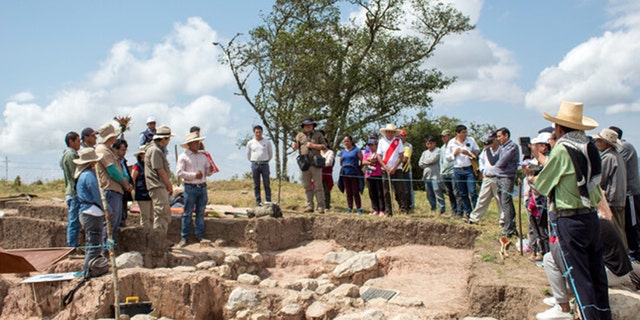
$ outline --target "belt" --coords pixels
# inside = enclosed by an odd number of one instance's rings
[[[190,186],[201,188],[202,187],[206,187],[206,183],[202,183],[198,184],[186,183],[185,181],[185,186],[189,185]]]
[[[258,164],[258,165],[269,164],[269,162],[267,161],[251,161],[251,163]]]
[[[472,166],[468,166],[464,167],[454,167],[454,169],[465,170],[472,169]]]
[[[594,208],[582,208],[578,209],[571,209],[559,210],[556,214],[558,218],[563,217],[571,217],[577,215],[587,214],[595,212],[597,210]]]
[[[495,175],[484,175],[485,178],[497,178],[497,176]]]

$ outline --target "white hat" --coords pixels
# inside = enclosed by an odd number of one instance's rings
[[[154,122],[155,124],[156,120],[156,117],[154,116],[149,116],[146,121],[146,125],[147,124]]]
[[[608,128],[604,128],[600,133],[593,135],[594,140],[595,139],[599,139],[603,140],[609,144],[610,145],[617,149],[621,147],[621,143],[619,139],[618,140],[618,135],[615,131]]]
[[[161,127],[157,128],[156,133],[153,137],[152,140],[166,138],[176,135],[172,134],[170,127],[166,126],[159,126]]]
[[[550,139],[551,137],[551,133],[547,132],[542,132],[536,137],[531,140],[531,144],[539,144],[537,143],[549,144]]]
[[[180,146],[184,148],[188,148],[188,144],[191,142],[197,141],[201,141],[205,139],[207,137],[202,136],[201,138],[196,132],[192,132],[188,134],[187,133],[184,143],[180,144]]]
[[[393,131],[395,134],[396,135],[400,134],[400,130],[396,128],[395,124],[387,124],[387,125],[379,130],[380,133],[384,133],[386,131]]]

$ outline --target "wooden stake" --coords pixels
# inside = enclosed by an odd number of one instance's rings
[[[119,294],[119,288],[117,270],[114,249],[112,245],[109,249],[109,258],[111,266],[113,280],[114,294],[114,307],[115,319],[119,319],[120,313],[120,308],[118,300]],[[103,192],[99,176],[98,179],[98,186],[100,190],[101,198],[104,210],[105,216],[105,222],[107,226],[107,239],[113,242],[111,223],[109,218],[110,216],[104,191]]]

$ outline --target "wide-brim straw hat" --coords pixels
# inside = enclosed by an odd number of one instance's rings
[[[578,130],[588,130],[596,128],[599,125],[596,121],[590,118],[583,116],[583,111],[584,107],[582,103],[578,102],[573,102],[563,101],[556,116],[554,117],[544,112],[543,117],[548,120],[559,125]]]
[[[77,165],[74,174],[74,178],[78,178],[81,172],[92,163],[96,162],[101,160],[103,156],[102,154],[97,154],[94,148],[88,147],[80,150],[78,153],[79,158],[72,160]]]
[[[594,135],[593,136],[594,139],[599,139],[603,140],[609,144],[610,145],[617,149],[621,147],[621,142],[618,137],[618,134],[614,131],[608,128],[604,128],[601,132]]]
[[[184,148],[188,148],[188,144],[192,142],[199,141],[203,141],[206,137],[204,136],[200,137],[196,132],[192,132],[188,134],[187,133],[184,143],[180,144],[180,146]]]
[[[400,130],[396,128],[395,124],[387,124],[387,125],[379,130],[380,133],[384,134],[384,132],[386,132],[393,131],[395,136],[400,134]]]
[[[102,144],[106,143],[109,139],[113,137],[117,137],[120,133],[120,128],[116,128],[113,124],[109,123],[102,125],[98,130],[98,133],[100,136],[98,143]]]
[[[139,146],[138,150],[134,153],[133,152],[134,157],[138,157],[141,153],[142,154],[146,153],[146,150],[148,146],[148,144],[144,144],[146,145]]]
[[[167,126],[159,126],[161,127],[157,128],[155,135],[152,138],[153,140],[158,139],[170,137],[175,136],[171,131],[171,128]]]
[[[314,127],[314,129],[317,125],[317,124],[311,117],[307,117],[302,121],[301,125],[302,129],[305,125],[313,125]]]

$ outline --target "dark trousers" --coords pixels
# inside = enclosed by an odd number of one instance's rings
[[[393,213],[391,193],[393,188],[396,194],[395,196],[400,199],[403,199],[405,194],[404,186],[401,182],[404,176],[403,172],[400,170],[396,170],[393,175],[389,175],[386,171],[383,171],[383,191],[385,206],[384,210],[386,214],[392,215]],[[388,181],[391,180],[391,183]],[[400,195],[397,194],[400,193]]]
[[[271,202],[271,198],[270,177],[270,169],[268,163],[262,163],[252,162],[251,166],[252,176],[254,184],[254,197],[257,204],[261,203],[261,193],[260,180],[262,179],[264,185],[266,202]]]
[[[567,267],[570,272],[569,284],[573,284],[576,298],[582,311],[582,319],[589,320],[596,320],[601,319],[608,320],[612,318],[609,303],[607,281],[602,253],[602,244],[600,238],[600,225],[596,212],[581,214],[570,217],[561,217],[557,219],[557,230],[562,251]]]
[[[457,190],[457,186],[455,182],[455,178],[453,174],[442,175],[442,183],[444,186],[448,195],[449,201],[452,209],[452,213],[460,215],[462,214],[462,206],[460,203],[460,198],[456,195],[458,194]]]
[[[627,196],[626,200],[625,213],[625,232],[630,255],[632,255],[635,259],[640,260],[640,195],[636,195],[632,196]]]
[[[369,191],[369,195],[373,211],[376,212],[383,211],[385,210],[385,206],[383,188],[383,183],[381,175],[376,177],[371,177],[367,178],[367,180]]]
[[[504,220],[503,233],[507,235],[513,234],[517,234],[516,227],[516,223],[515,219],[516,217],[512,193],[514,189],[514,183],[515,177],[497,177],[500,199],[500,206],[503,211],[504,215]]]
[[[341,177],[343,182],[347,200],[347,204],[349,208],[353,208],[353,204],[355,200],[356,208],[361,209],[361,199],[359,191],[359,186],[360,178],[355,176],[343,176]]]

